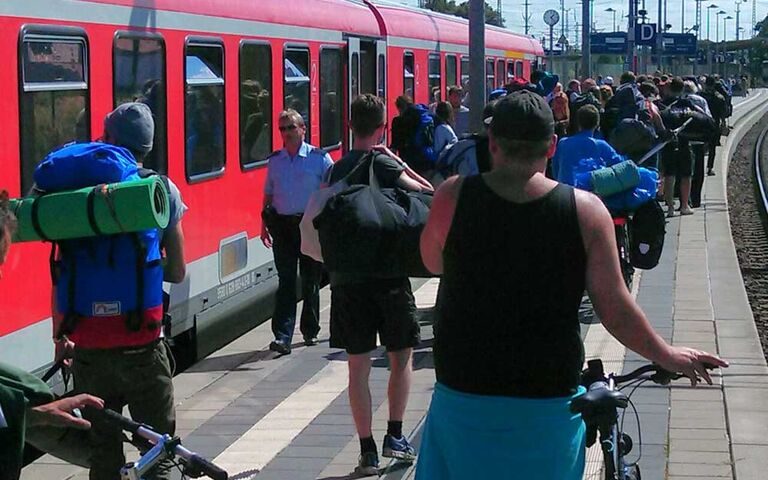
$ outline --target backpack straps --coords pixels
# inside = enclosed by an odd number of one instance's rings
[[[31,212],[31,216],[32,224],[33,228],[39,237],[44,241],[51,241],[50,237],[47,236],[43,230],[40,221],[39,216],[40,198],[42,198],[42,195],[35,198],[32,203]]]
[[[129,331],[136,332],[140,330],[143,322],[143,314],[144,272],[146,261],[146,248],[139,237],[138,232],[130,234],[134,247],[136,258],[136,291],[137,297],[135,310],[126,312],[126,327]]]

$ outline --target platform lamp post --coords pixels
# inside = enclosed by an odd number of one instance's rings
[[[719,8],[716,4],[712,4],[707,7],[707,60],[708,70],[711,75],[712,71],[711,40],[710,18],[710,14],[711,10]]]
[[[612,31],[615,32],[616,32],[616,16],[617,10],[611,7],[608,8],[604,11],[607,12],[612,13],[613,23],[613,27]]]
[[[726,45],[727,35],[727,21],[735,18],[729,15],[723,18],[723,37],[722,50],[723,58],[722,75],[726,77],[728,73],[727,62],[727,49]]]
[[[716,13],[716,33],[715,52],[718,52],[720,39],[719,33],[719,21],[720,15],[728,15],[724,10],[721,10]],[[716,73],[720,74],[720,67],[719,61],[715,67]]]

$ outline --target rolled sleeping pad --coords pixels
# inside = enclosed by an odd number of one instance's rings
[[[633,161],[630,160],[618,163],[610,167],[598,169],[591,172],[591,181],[594,193],[601,197],[607,197],[633,188],[640,183],[640,176],[637,165]]]
[[[141,231],[154,228],[166,228],[169,222],[170,208],[167,189],[159,176],[152,176],[144,179],[110,184],[11,200],[10,205],[18,220],[18,227],[12,242],[22,242],[46,240],[58,240]]]

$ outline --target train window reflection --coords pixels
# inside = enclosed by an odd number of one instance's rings
[[[337,48],[324,48],[320,51],[320,128],[321,148],[333,148],[340,144],[342,139],[343,105],[343,82],[342,57],[341,50]]]
[[[405,52],[403,58],[403,94],[411,97],[414,101],[416,100],[415,93],[415,74],[414,55],[410,52]]]
[[[113,77],[114,107],[126,102],[142,102],[151,108],[155,125],[153,148],[144,160],[144,166],[163,174],[167,174],[167,150],[166,133],[167,117],[165,63],[165,45],[161,37],[142,37],[128,32],[119,32],[114,39],[114,73]]]
[[[216,44],[189,43],[186,48],[185,129],[185,160],[186,174],[189,179],[223,171],[225,163],[224,122],[224,79],[223,75],[224,57],[223,45]]]
[[[505,61],[499,58],[496,65],[496,82],[497,87],[503,87],[505,83]]]
[[[271,47],[267,44],[243,43],[240,50],[240,139],[240,158],[241,166],[246,167],[265,162],[272,149],[273,122],[272,117],[272,77],[271,73],[272,63]]]
[[[516,76],[521,79],[524,75],[524,66],[522,61],[517,61],[516,64]]]
[[[494,63],[493,59],[486,59],[486,99],[489,97],[490,93],[494,90],[495,86],[494,67]]]
[[[469,85],[469,58],[465,56],[461,56],[461,71],[460,75],[461,85],[464,89],[468,89]]]
[[[447,87],[458,85],[457,68],[457,60],[456,55],[446,55],[446,83]]]
[[[70,141],[90,141],[90,116],[88,100],[87,50],[85,36],[66,37],[59,35],[55,37],[22,32],[20,48],[22,53],[19,74],[22,91],[20,97],[21,132],[20,179],[21,194],[26,194],[32,187],[34,169],[49,151]]]
[[[291,47],[286,49],[284,59],[284,108],[296,110],[303,118],[306,126],[305,139],[308,143],[311,137],[310,98],[310,61],[309,50],[306,48]]]
[[[432,97],[432,93],[436,87],[439,93],[441,86],[441,59],[439,53],[430,53],[428,60],[428,83],[430,95],[429,101],[432,102],[436,100]]]

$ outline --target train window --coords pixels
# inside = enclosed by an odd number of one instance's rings
[[[342,138],[343,112],[343,72],[342,53],[339,48],[330,48],[322,47],[320,54],[320,139],[322,148],[336,148],[340,146]]]
[[[306,127],[305,138],[308,142],[311,136],[310,132],[311,128],[310,107],[310,56],[308,48],[302,47],[288,47],[284,53],[284,108],[296,110],[302,117]]]
[[[513,61],[508,61],[507,63],[506,80],[508,81],[512,80],[515,76],[515,62]]]
[[[441,59],[439,53],[430,53],[428,61],[428,83],[430,95],[429,101],[431,102],[436,101],[432,93],[434,89],[438,90],[438,96],[441,88]]]
[[[378,54],[378,71],[377,90],[377,94],[380,98],[384,99],[386,94],[386,60],[384,54]]]
[[[446,86],[449,87],[458,84],[457,69],[457,57],[454,55],[446,55]]]
[[[521,79],[524,75],[524,65],[522,61],[517,61],[515,65],[516,70],[515,75]]]
[[[491,92],[495,87],[494,66],[493,59],[486,59],[486,97],[487,99]]]
[[[88,57],[85,33],[78,29],[74,36],[70,29],[66,29],[68,35],[53,35],[37,34],[31,29],[22,31],[20,48],[21,52],[20,81],[22,88],[20,96],[21,132],[20,158],[21,168],[21,193],[26,194],[32,186],[34,169],[50,150],[70,141],[90,141],[90,117],[88,97]]]
[[[415,68],[414,55],[410,52],[405,52],[403,58],[403,94],[408,96],[415,101]]]
[[[115,107],[123,103],[136,101],[144,103],[152,110],[155,126],[153,149],[144,159],[144,166],[163,174],[167,174],[167,150],[166,135],[167,115],[166,104],[165,47],[163,39],[158,36],[141,36],[126,32],[119,32],[115,35],[113,50],[113,91]]]
[[[461,85],[465,90],[468,86],[469,82],[469,70],[470,72],[469,63],[469,58],[465,56],[461,56],[461,69],[460,73],[461,77]]]
[[[360,76],[359,55],[357,52],[353,52],[351,60],[351,95],[352,99],[360,95]]]
[[[186,85],[185,94],[185,127],[186,131],[185,158],[186,174],[189,180],[207,178],[220,174],[225,168],[225,142],[224,138],[225,126],[224,85],[224,45],[212,43],[190,43],[186,45],[185,70]]]
[[[496,66],[496,85],[502,88],[505,83],[505,60],[499,59]]]
[[[272,56],[270,44],[243,42],[240,48],[239,69],[239,101],[240,155],[241,167],[246,168],[265,163],[266,159],[272,151],[273,120],[272,109]]]

